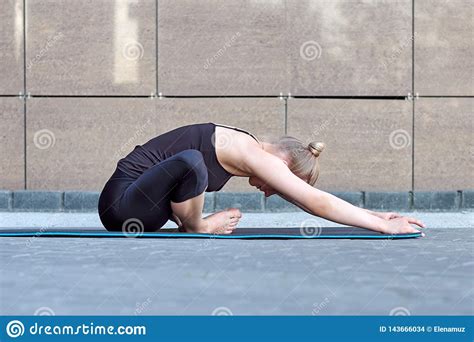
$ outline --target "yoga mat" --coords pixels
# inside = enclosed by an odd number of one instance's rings
[[[114,232],[103,230],[84,230],[79,229],[71,230],[53,228],[43,229],[39,228],[33,229],[16,229],[0,230],[0,237],[62,237],[85,238],[202,238],[225,239],[399,239],[416,238],[421,236],[421,232],[405,234],[382,234],[365,228],[349,227],[328,227],[320,228],[314,227],[294,228],[238,228],[231,234],[226,235],[221,234],[183,233],[168,229],[163,229],[156,232]]]

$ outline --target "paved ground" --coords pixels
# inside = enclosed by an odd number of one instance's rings
[[[24,228],[33,227],[53,227],[70,229],[71,227],[92,228],[102,227],[99,217],[97,213],[57,213],[0,212],[0,227]],[[322,226],[341,226],[332,222],[316,217],[310,215],[304,212],[280,213],[244,213],[239,225],[241,227],[287,227],[291,226],[298,227],[306,220],[310,220]],[[442,228],[446,227],[459,228],[472,228],[474,224],[474,211],[463,211],[461,212],[400,212],[400,214],[407,216],[412,216],[418,218],[424,222],[428,228]],[[168,228],[177,227],[171,220],[163,227]],[[208,213],[204,213],[203,216],[208,215]]]
[[[432,315],[474,315],[473,275],[474,271],[473,212],[458,213],[409,213],[428,224],[427,237],[418,239],[377,241],[365,240],[210,240],[25,238],[0,238],[0,314],[45,314],[53,312],[57,315],[100,314],[147,315],[246,314],[293,315],[386,315],[391,314]],[[95,214],[0,213],[0,227],[100,227],[100,222]],[[304,219],[315,219],[304,213],[253,214],[245,213],[241,226],[299,226]],[[166,227],[175,227],[170,221]],[[325,225],[336,226],[322,220]]]

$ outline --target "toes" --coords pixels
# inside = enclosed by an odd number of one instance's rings
[[[224,234],[228,235],[226,234],[230,234],[232,233],[234,229],[233,228],[225,227],[227,228],[223,228],[218,230],[214,232],[214,234],[218,234],[220,235]]]
[[[229,212],[231,213],[231,216],[240,218],[241,216],[242,218],[242,214],[241,211],[237,208],[230,208]]]
[[[215,234],[230,234],[235,230],[235,226],[228,226],[226,227],[220,228],[213,233]]]
[[[230,212],[230,215],[227,217],[231,220],[230,221],[234,222],[235,221],[239,221],[241,219],[242,215],[239,213],[234,213]]]
[[[225,228],[223,227],[221,228],[219,228],[212,233],[215,234],[226,234],[227,230],[228,230],[226,226]]]

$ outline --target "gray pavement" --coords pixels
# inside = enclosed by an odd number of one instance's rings
[[[0,315],[32,314],[81,315],[103,314],[135,315],[194,315],[198,314],[271,315],[386,315],[391,314],[432,315],[474,315],[473,270],[473,212],[441,213],[412,213],[407,214],[421,219],[427,224],[426,237],[417,239],[376,241],[368,240],[266,240],[125,239],[35,238],[0,238]],[[65,227],[100,228],[97,215],[92,213],[71,214],[63,213],[0,213],[0,227]],[[305,213],[244,213],[240,227],[299,226],[304,219],[317,219]],[[338,226],[332,222],[321,221],[324,225]],[[171,221],[165,227],[175,227]]]
[[[96,212],[84,213],[76,213],[54,212],[50,213],[30,212],[0,212],[0,230],[2,227],[21,228],[41,227],[70,228],[95,228],[102,227],[98,214]],[[239,224],[240,227],[299,227],[306,220],[310,220],[323,227],[328,226],[342,226],[333,222],[316,217],[301,211],[300,212],[256,213],[251,213],[243,212],[243,216]],[[426,224],[428,228],[471,228],[474,224],[474,211],[438,212],[427,212],[414,211],[410,212],[398,212],[405,216],[412,216],[421,220]],[[168,221],[164,228],[173,228],[177,226],[172,221]],[[210,213],[203,213],[204,217]]]

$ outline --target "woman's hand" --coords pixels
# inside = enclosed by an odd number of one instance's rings
[[[395,218],[399,218],[403,216],[399,214],[394,212],[379,212],[367,211],[373,215],[386,220],[390,220]]]
[[[424,223],[414,218],[410,217],[405,217],[401,216],[401,217],[394,218],[386,221],[385,228],[383,229],[383,233],[388,234],[400,234],[415,233],[419,233],[419,230],[410,225],[415,224],[422,228],[426,227]],[[424,233],[421,234],[424,236]]]

